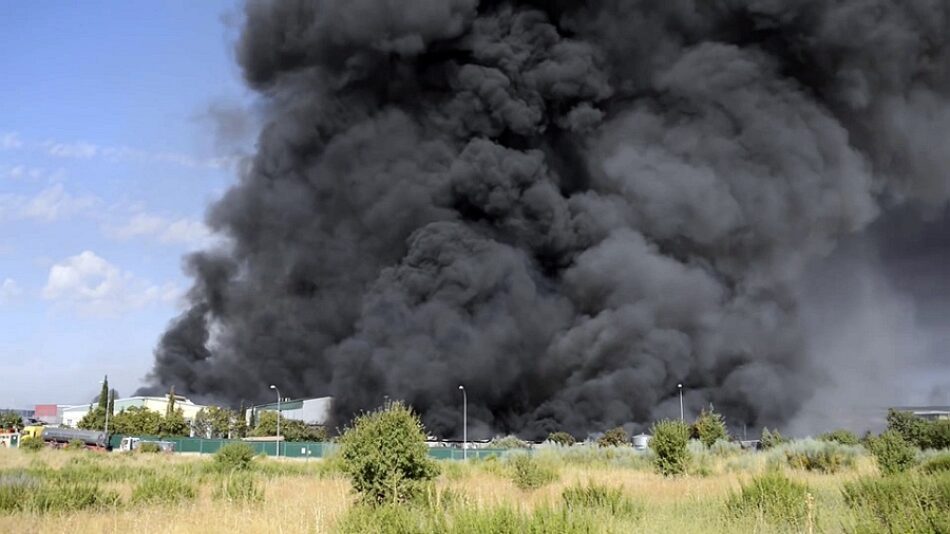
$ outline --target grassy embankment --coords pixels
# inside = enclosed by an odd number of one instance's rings
[[[152,454],[100,454],[89,452],[0,450],[0,532],[195,532],[452,532],[477,534],[491,532],[812,532],[885,532],[887,518],[910,517],[914,524],[896,526],[900,532],[912,528],[925,533],[950,524],[950,470],[927,474],[921,468],[883,484],[872,459],[859,448],[839,448],[814,454],[821,462],[803,465],[801,453],[821,448],[812,442],[767,452],[747,453],[724,447],[707,451],[694,446],[690,476],[665,478],[653,472],[649,458],[630,449],[573,448],[544,450],[528,463],[509,460],[441,464],[442,473],[427,497],[414,506],[366,508],[356,505],[347,480],[334,467],[334,462],[255,459],[250,471],[231,473],[207,458]]]

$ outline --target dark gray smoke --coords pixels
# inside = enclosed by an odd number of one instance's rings
[[[516,431],[531,438],[556,429],[582,434],[621,424],[633,426],[678,413],[677,383],[684,383],[689,411],[713,403],[734,425],[771,426],[791,419],[821,381],[823,361],[807,352],[796,297],[805,267],[893,207],[912,201],[942,206],[950,192],[950,5],[944,0],[671,0],[513,1],[443,0],[249,1],[237,53],[247,81],[260,95],[268,114],[253,164],[209,214],[210,225],[232,239],[232,249],[191,255],[191,307],[169,327],[155,353],[154,386],[232,401],[269,398],[268,384],[279,383],[285,395],[333,395],[339,421],[388,397],[406,399],[438,435],[459,434],[459,383],[468,390],[470,416],[482,433]]]

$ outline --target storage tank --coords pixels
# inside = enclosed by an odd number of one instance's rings
[[[651,440],[651,436],[646,434],[641,433],[632,437],[633,447],[637,450],[646,450],[649,446],[649,441]]]
[[[43,427],[41,437],[46,442],[51,442],[59,444],[65,444],[75,440],[81,441],[88,446],[92,446],[106,448],[108,440],[107,434],[101,431],[85,430],[57,427]]]

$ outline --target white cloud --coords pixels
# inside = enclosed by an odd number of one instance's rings
[[[42,298],[73,307],[82,313],[109,315],[141,308],[150,304],[174,302],[180,295],[180,291],[176,285],[169,283],[159,286],[153,284],[115,266],[91,251],[84,251],[78,255],[67,258],[51,267],[46,285],[42,292]]]
[[[62,180],[65,176],[65,171],[61,169],[52,170],[40,167],[35,167],[19,164],[11,166],[0,166],[0,177],[15,180],[45,180],[52,183]]]
[[[11,194],[0,194],[0,219],[35,219],[50,222],[80,214],[97,206],[100,202],[97,197],[89,195],[75,196],[66,191],[62,184],[57,183],[42,190],[32,197],[23,195]]]
[[[23,147],[23,143],[16,132],[7,132],[0,135],[0,149],[7,150],[11,150],[18,149]]]
[[[201,222],[190,218],[181,218],[173,219],[143,212],[134,215],[125,223],[121,225],[113,225],[104,227],[104,231],[109,236],[121,240],[139,237],[151,237],[164,244],[178,244],[193,247],[202,247],[210,245],[213,241],[213,235],[209,228]]]
[[[60,157],[86,159],[94,157],[100,152],[100,148],[96,145],[86,142],[60,143],[49,141],[46,144],[48,153],[53,156]]]
[[[22,295],[22,291],[18,284],[11,278],[5,278],[1,284],[0,282],[0,303],[5,303],[13,300]]]

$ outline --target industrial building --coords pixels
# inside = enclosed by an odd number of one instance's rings
[[[279,408],[282,418],[299,421],[311,425],[325,425],[329,419],[332,401],[332,397],[321,397],[308,399],[290,399],[280,402]],[[257,419],[261,412],[278,410],[278,402],[252,406],[246,413],[246,423],[250,426],[252,421]]]
[[[894,407],[893,409],[898,411],[909,412],[916,416],[930,421],[939,420],[950,420],[950,406],[908,406],[904,407]]]
[[[168,409],[169,397],[165,396],[137,396],[113,400],[115,414],[124,410],[133,407],[143,407],[164,415]],[[93,408],[95,404],[82,404],[84,405],[69,406],[62,409],[61,425],[71,427],[76,427],[80,420]],[[200,410],[207,406],[195,404],[184,396],[175,395],[175,409],[181,409],[185,420],[190,423]]]

